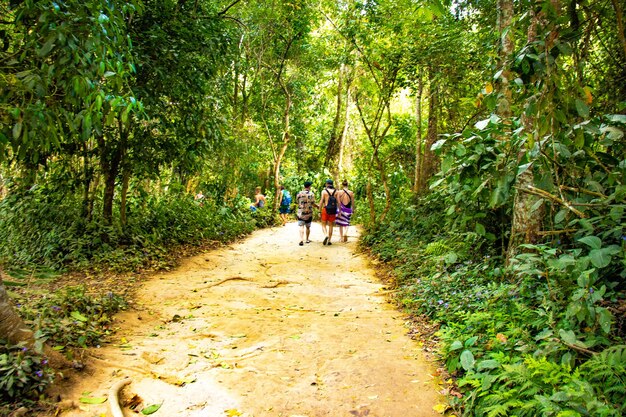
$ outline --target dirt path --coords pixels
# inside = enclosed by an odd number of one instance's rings
[[[137,292],[139,310],[120,314],[121,330],[115,335],[117,343],[93,350],[94,360],[85,378],[64,393],[63,397],[81,407],[60,412],[63,417],[90,417],[110,414],[108,403],[92,405],[78,403],[81,396],[104,397],[113,383],[129,376],[133,382],[124,388],[122,398],[129,398],[136,394],[144,401],[137,410],[153,404],[162,404],[154,416],[180,417],[247,416],[297,417],[332,416],[421,417],[438,416],[432,407],[441,401],[432,372],[417,343],[408,338],[402,316],[389,305],[380,291],[382,287],[364,257],[354,254],[356,231],[351,227],[350,243],[323,246],[319,223],[312,226],[312,243],[298,247],[297,224],[291,223],[284,227],[261,230],[240,243],[191,258],[175,271],[156,275]],[[125,408],[125,416],[137,415]]]

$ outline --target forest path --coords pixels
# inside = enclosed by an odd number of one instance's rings
[[[109,404],[82,404],[79,397],[106,397],[109,387],[128,376],[133,381],[121,391],[122,402],[136,394],[143,402],[136,411],[153,404],[162,404],[154,416],[180,417],[263,416],[322,416],[421,417],[438,416],[432,407],[440,402],[433,365],[427,362],[418,344],[407,336],[403,316],[386,302],[382,287],[366,257],[354,253],[357,230],[350,228],[350,242],[323,246],[320,224],[313,223],[310,244],[298,245],[298,225],[292,222],[285,226],[257,231],[243,241],[187,259],[174,271],[152,275],[137,292],[137,309],[118,314],[119,329],[113,343],[91,351],[92,360],[83,378],[62,389],[62,399],[73,400],[76,407],[58,414],[64,417],[88,417],[110,415]],[[126,407],[125,416],[137,415]]]

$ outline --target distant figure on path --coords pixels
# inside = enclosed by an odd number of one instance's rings
[[[348,181],[344,180],[342,183],[343,188],[337,192],[337,199],[339,203],[338,214],[337,213],[336,223],[339,227],[340,239],[341,242],[347,242],[348,227],[350,226],[351,217],[354,212],[354,192],[348,189]]]
[[[284,226],[287,222],[287,216],[290,212],[291,196],[288,190],[286,190],[284,186],[280,185],[280,199],[279,213]]]
[[[266,198],[261,192],[261,187],[256,187],[255,190],[255,199],[254,206],[257,208],[262,208],[264,207],[266,202]]]
[[[332,245],[331,241],[332,237],[333,229],[336,218],[337,208],[337,203],[336,196],[337,190],[334,189],[333,182],[331,179],[327,179],[325,184],[326,188],[322,191],[319,206],[321,209],[321,216],[322,230],[325,236],[323,243],[323,245]]]
[[[313,216],[313,206],[317,207],[314,194],[310,189],[312,184],[309,180],[304,183],[304,189],[297,194],[296,199],[296,203],[298,204],[297,215],[300,239],[299,245],[303,246],[305,239],[305,228],[306,230],[306,243],[310,243],[309,237],[310,235],[310,229]]]

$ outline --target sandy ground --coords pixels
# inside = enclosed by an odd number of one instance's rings
[[[90,351],[89,365],[82,378],[61,393],[62,399],[75,405],[57,414],[64,417],[110,416],[109,403],[85,404],[80,398],[106,397],[110,387],[123,378],[132,379],[120,394],[122,404],[135,396],[136,409],[124,408],[124,416],[130,416],[151,405],[160,405],[154,416],[210,417],[225,416],[272,416],[301,417],[327,416],[426,417],[440,415],[432,408],[442,401],[433,365],[427,362],[417,342],[410,339],[402,315],[386,302],[382,284],[377,278],[366,257],[355,253],[356,230],[351,227],[349,243],[335,243],[331,246],[322,246],[321,225],[313,223],[310,243],[300,247],[296,222],[286,226],[258,231],[239,243],[190,258],[173,272],[154,274],[137,292],[137,309],[118,315],[119,328],[113,343]]]

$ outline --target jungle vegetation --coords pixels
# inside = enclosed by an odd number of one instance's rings
[[[307,179],[319,189],[327,178],[349,181],[359,200],[357,219],[363,226],[362,245],[395,269],[400,306],[437,324],[441,358],[451,375],[448,414],[471,416],[619,416],[626,413],[626,319],[626,218],[626,40],[623,3],[618,0],[194,0],[82,0],[34,1],[0,0],[0,263],[5,272],[0,280],[0,384],[3,401],[38,397],[54,374],[36,349],[24,354],[23,345],[42,348],[57,324],[34,319],[50,305],[31,306],[18,313],[11,299],[11,287],[28,285],[21,271],[134,270],[167,266],[170,251],[177,246],[229,241],[275,221],[272,209],[252,212],[249,207],[254,188],[260,185],[275,209],[280,184],[295,193]],[[97,324],[104,311],[111,314],[124,304],[118,298],[90,300],[78,289],[59,295],[69,305],[85,305],[77,321]],[[83,327],[75,339],[54,342],[86,347],[100,331]]]

